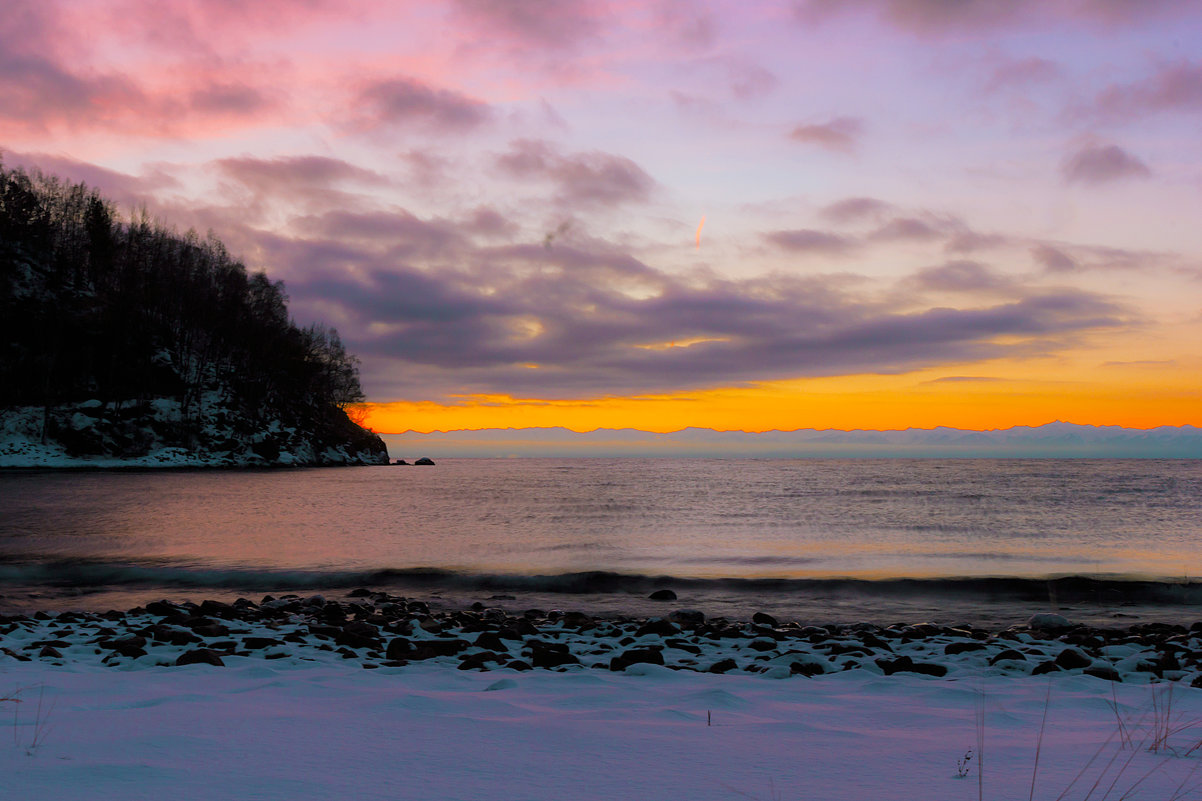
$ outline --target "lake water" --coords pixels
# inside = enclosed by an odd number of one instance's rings
[[[1201,617],[1202,583],[1202,460],[994,460],[446,459],[434,467],[372,467],[271,471],[3,472],[0,481],[0,608],[104,607],[157,597],[205,598],[287,592],[338,593],[362,585],[454,603],[518,601],[541,605],[643,613],[664,609],[644,597],[658,586],[676,590],[681,604],[734,615],[765,608],[810,617],[981,615],[989,604],[1015,609],[1073,605],[1084,615],[1124,614]]]

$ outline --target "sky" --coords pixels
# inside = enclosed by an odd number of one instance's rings
[[[0,22],[0,152],[6,165],[34,167],[100,188],[125,215],[140,207],[181,230],[213,231],[248,267],[285,282],[296,320],[332,324],[361,361],[367,424],[381,432],[517,427],[761,430],[950,427],[988,429],[1062,421],[1144,427],[1202,423],[1202,1],[1184,0],[804,0],[789,2],[467,0],[408,2],[333,0],[7,0]]]

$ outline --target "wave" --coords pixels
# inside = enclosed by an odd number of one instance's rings
[[[680,593],[775,597],[790,594],[811,599],[852,595],[887,598],[949,597],[996,602],[1006,601],[1105,604],[1202,605],[1202,581],[1116,576],[1065,575],[1037,577],[835,578],[710,578],[589,571],[543,574],[490,573],[434,568],[416,568],[337,571],[199,567],[183,565],[140,564],[79,560],[0,563],[0,586],[22,586],[95,591],[137,587],[261,591],[317,591],[364,587],[389,590],[518,592],[556,594],[645,594],[664,588]]]

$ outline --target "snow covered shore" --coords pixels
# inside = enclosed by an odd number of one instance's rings
[[[412,799],[846,799],[975,798],[982,780],[986,799],[1019,799],[1050,798],[1199,798],[1201,771],[1202,690],[1191,688],[1202,656],[1202,630],[1148,626],[1125,631],[1084,629],[1050,617],[999,633],[926,626],[800,627],[777,621],[710,621],[684,610],[659,620],[597,620],[584,615],[482,610],[432,614],[421,605],[376,593],[335,600],[284,598],[253,604],[156,604],[126,613],[10,616],[0,626],[0,686],[0,728],[12,727],[0,746],[0,772],[11,798]],[[923,665],[946,669],[940,677],[911,669]],[[728,659],[735,666],[709,673]]]
[[[95,468],[242,467],[388,464],[387,450],[380,439],[343,419],[327,423],[326,430],[303,430],[276,420],[262,423],[252,420],[216,392],[206,392],[190,417],[175,398],[161,398],[125,407],[108,407],[96,400],[54,408],[47,422],[43,408],[30,406],[0,410],[0,468]],[[43,439],[43,427],[48,427],[49,436]]]

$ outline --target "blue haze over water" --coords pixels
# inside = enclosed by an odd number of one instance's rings
[[[1157,607],[1170,617],[1202,616],[1202,460],[584,459],[445,459],[435,467],[382,467],[265,471],[0,472],[0,608],[104,607],[159,597],[213,597],[270,592],[339,593],[360,585],[457,602],[525,602],[617,612],[649,613],[648,591],[672,587],[685,605],[733,615],[764,607],[812,617],[985,615],[984,609],[1068,606],[1093,616],[1140,614]]]

